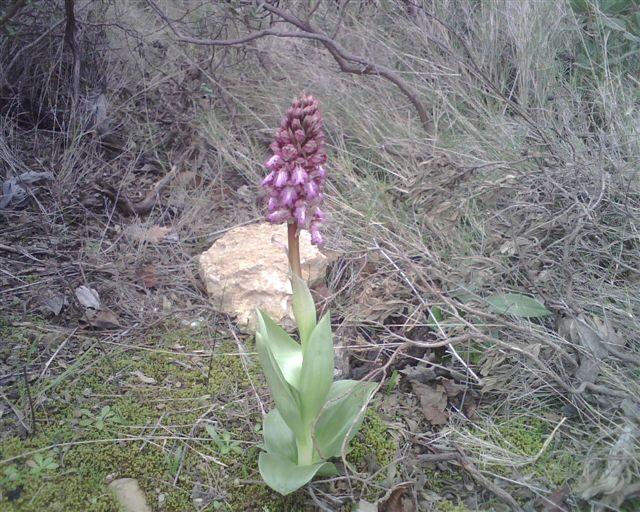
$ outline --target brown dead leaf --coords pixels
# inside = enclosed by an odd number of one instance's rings
[[[142,283],[145,288],[151,289],[156,287],[158,283],[156,272],[156,266],[152,263],[147,263],[137,269],[136,274],[137,279]]]
[[[447,396],[443,386],[439,385],[434,386],[420,383],[420,382],[411,380],[413,391],[420,400],[422,412],[426,420],[433,425],[442,425],[448,422],[448,413],[446,412],[447,400]]]
[[[416,512],[410,494],[410,484],[404,484],[394,488],[388,499],[383,503],[379,503],[377,508],[378,512]]]
[[[564,503],[571,491],[571,489],[569,485],[565,483],[563,486],[559,487],[547,496],[538,500],[542,504],[540,512],[562,512],[567,509],[565,508]]]
[[[452,398],[458,396],[465,388],[465,386],[458,384],[454,381],[450,379],[442,379],[440,382],[442,385],[447,396],[447,397]]]
[[[157,244],[159,243],[169,236],[172,231],[171,227],[154,225],[148,228],[146,228],[140,225],[131,225],[125,230],[128,237],[136,241]]]
[[[86,316],[88,321],[91,326],[100,329],[113,329],[120,328],[121,326],[119,319],[115,313],[108,309],[104,308],[102,310],[96,311],[89,309],[86,312]]]
[[[464,396],[464,401],[462,405],[462,410],[466,417],[470,419],[474,416],[478,406],[478,398],[479,394],[471,392]]]

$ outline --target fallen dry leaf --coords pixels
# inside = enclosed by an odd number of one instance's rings
[[[157,384],[157,380],[151,377],[146,376],[146,375],[139,370],[135,370],[137,371],[132,371],[131,374],[132,375],[136,377],[142,382],[146,384]]]
[[[569,485],[565,483],[563,486],[559,487],[546,497],[537,499],[542,503],[541,512],[562,512],[567,509],[565,508],[564,503],[571,491],[571,489]]]
[[[413,390],[420,400],[422,412],[426,420],[433,425],[442,425],[448,422],[448,413],[446,412],[447,400],[447,396],[443,386],[439,385],[434,386],[425,384],[412,380],[411,383]]]
[[[136,274],[137,279],[142,283],[145,288],[151,289],[157,287],[158,282],[155,265],[152,263],[147,263],[137,269]]]
[[[100,309],[100,300],[98,292],[94,289],[83,285],[75,289],[75,293],[76,297],[80,303],[82,305],[86,308],[89,308],[97,310]]]
[[[128,237],[136,241],[157,244],[162,241],[170,235],[172,231],[172,227],[154,225],[148,228],[138,225],[131,225],[125,231]]]
[[[409,492],[410,484],[404,484],[394,488],[385,503],[380,503],[378,506],[378,512],[415,512],[415,508]]]
[[[118,316],[110,310],[105,308],[95,312],[92,310],[87,310],[86,315],[90,325],[99,329],[111,329],[120,328],[121,326]]]
[[[465,386],[458,384],[454,381],[450,379],[442,379],[440,382],[442,385],[447,396],[450,398],[456,397],[458,395],[465,389]]]
[[[44,309],[50,312],[55,316],[57,316],[61,313],[62,309],[67,302],[66,297],[62,294],[51,292],[44,296],[41,302]]]

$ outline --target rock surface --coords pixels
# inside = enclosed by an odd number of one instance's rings
[[[114,495],[121,506],[123,511],[128,512],[152,512],[151,508],[147,503],[144,494],[140,488],[137,480],[133,478],[121,478],[111,482],[108,487]]]
[[[215,242],[199,259],[201,273],[214,308],[235,317],[238,327],[253,331],[256,325],[255,310],[260,308],[269,313],[274,320],[288,330],[294,326],[293,317],[290,300],[292,291],[289,279],[289,268],[287,254],[287,225],[281,224],[257,223],[232,229]],[[315,246],[311,245],[309,233],[304,230],[300,236],[300,251],[303,276],[311,286],[324,278],[329,260]]]

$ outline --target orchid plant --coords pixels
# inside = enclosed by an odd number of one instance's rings
[[[334,358],[331,325],[329,313],[317,322],[315,305],[309,290],[301,275],[299,248],[299,234],[301,229],[309,229],[313,245],[322,245],[323,239],[319,229],[325,219],[322,209],[326,157],[321,115],[317,101],[309,95],[294,102],[285,115],[271,147],[274,153],[265,165],[270,172],[262,183],[269,195],[268,220],[272,223],[288,223],[288,252],[291,274],[293,311],[300,340],[295,340],[262,311],[258,310],[257,352],[276,407],[266,415],[263,422],[264,450],[259,457],[259,470],[266,484],[285,496],[310,482],[316,475],[329,476],[337,474],[337,468],[328,459],[340,456],[361,425],[366,406],[376,388],[376,383],[351,380],[333,381]]]

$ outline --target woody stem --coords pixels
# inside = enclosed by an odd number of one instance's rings
[[[298,227],[297,223],[293,222],[288,224],[288,254],[290,266],[293,273],[302,279],[300,258],[299,243]]]

